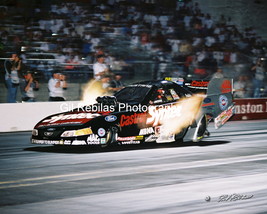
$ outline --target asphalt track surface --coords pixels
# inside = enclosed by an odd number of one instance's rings
[[[212,214],[216,213],[257,214],[267,213],[267,120],[259,120],[257,121],[247,121],[229,122],[219,130],[210,127],[211,136],[199,144],[191,143],[176,145],[165,144],[146,146],[130,146],[116,147],[103,151],[95,148],[81,147],[62,147],[31,145],[29,142],[30,132],[0,134],[0,214],[80,214],[90,213],[95,214],[142,213],[191,213]]]

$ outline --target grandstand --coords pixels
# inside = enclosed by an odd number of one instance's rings
[[[95,60],[95,54],[101,49],[108,57],[112,72],[122,74],[125,83],[147,79],[158,79],[167,76],[174,76],[187,78],[210,79],[219,65],[224,68],[224,75],[235,79],[242,74],[247,75],[251,81],[253,77],[249,71],[256,59],[266,56],[266,43],[258,36],[253,28],[247,28],[243,33],[233,21],[224,17],[220,19],[213,20],[207,11],[203,12],[200,5],[194,1],[189,0],[169,1],[147,1],[143,0],[129,1],[87,1],[83,0],[69,1],[15,1],[8,0],[0,2],[1,18],[0,28],[1,38],[0,52],[1,62],[1,91],[0,102],[5,102],[5,95],[3,62],[14,52],[20,53],[26,70],[33,71],[41,86],[37,94],[37,101],[48,101],[47,83],[52,72],[57,69],[66,74],[70,87],[67,93],[67,100],[79,100],[83,86],[92,78],[92,65]],[[263,89],[263,97],[267,93]]]

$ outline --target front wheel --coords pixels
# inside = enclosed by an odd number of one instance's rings
[[[106,140],[105,144],[101,144],[102,149],[103,148],[108,146],[117,142],[118,130],[119,130],[118,127],[114,126],[110,127],[109,127],[107,131],[106,138]]]

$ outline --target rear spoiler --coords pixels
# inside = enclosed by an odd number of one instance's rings
[[[202,105],[202,109],[204,113],[210,116],[214,119],[214,124],[216,129],[220,128],[222,126],[233,116],[235,111],[234,107],[233,96],[233,81],[232,79],[220,78],[215,78],[211,80],[210,79],[207,90],[206,97],[203,101]]]
[[[216,130],[222,126],[233,116],[235,111],[234,107],[233,98],[233,80],[225,78],[216,78],[209,80],[186,80],[182,78],[177,78],[167,77],[164,79],[175,82],[181,86],[185,87],[193,93],[204,93],[205,97],[202,104],[202,112],[206,114],[211,118],[214,119],[214,123]]]

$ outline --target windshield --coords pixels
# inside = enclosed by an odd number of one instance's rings
[[[121,90],[115,94],[116,97],[118,102],[127,103],[142,103],[144,100],[148,92],[150,91],[151,87],[151,86],[147,85],[149,86],[143,85],[145,86],[139,85],[137,86],[129,86]]]

